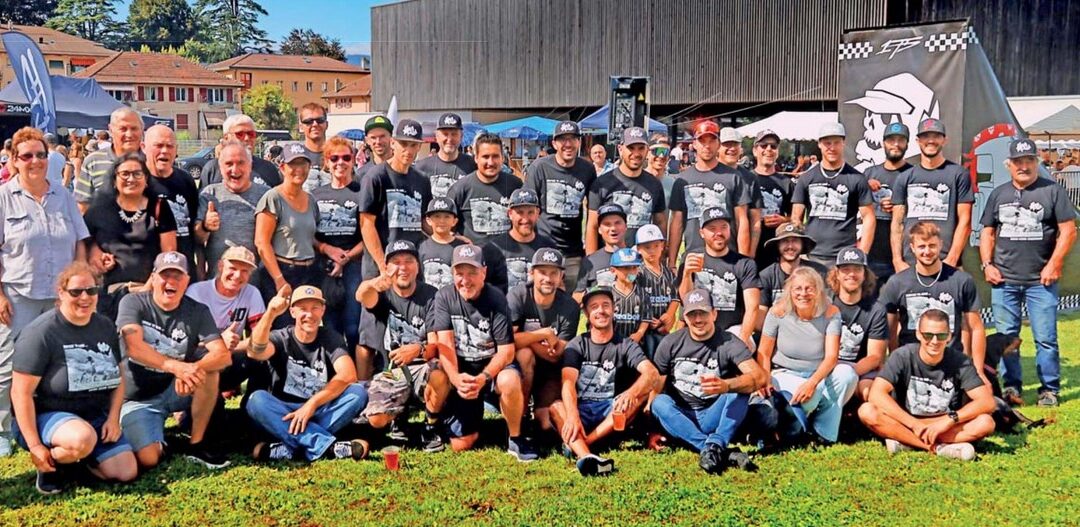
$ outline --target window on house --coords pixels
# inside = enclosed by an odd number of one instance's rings
[[[208,99],[210,104],[221,104],[227,102],[226,97],[226,90],[222,88],[208,89]]]
[[[323,93],[327,92],[328,88],[328,83],[326,82],[322,82],[321,85],[321,90]]]
[[[306,82],[306,90],[307,92],[311,92],[313,89],[313,82],[309,82]]]
[[[127,102],[131,100],[131,92],[122,90],[107,90],[108,94],[118,101],[123,102]]]
[[[187,97],[188,93],[186,88],[179,87],[174,89],[175,93],[175,102],[190,102]]]
[[[65,68],[64,62],[61,60],[49,60],[48,65],[49,69],[59,70],[63,71]]]
[[[144,97],[145,102],[158,102],[157,91],[157,87],[144,87],[143,91]]]
[[[292,84],[292,91],[294,91],[294,92],[299,90],[299,85],[298,81],[293,81]]]
[[[175,118],[176,130],[187,130],[189,126],[188,121],[188,114],[176,114]]]

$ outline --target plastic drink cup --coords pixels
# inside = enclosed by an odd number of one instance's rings
[[[616,431],[624,431],[626,424],[626,413],[622,412],[612,412],[613,424],[613,429]]]
[[[383,449],[382,452],[385,466],[388,471],[398,471],[400,467],[400,449],[397,447],[391,446]]]

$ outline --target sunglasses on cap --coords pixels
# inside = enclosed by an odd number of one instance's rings
[[[332,155],[327,157],[331,163],[335,163],[339,161],[350,162],[353,160],[353,156],[350,154],[343,155]]]
[[[929,342],[933,342],[935,339],[943,342],[947,341],[950,335],[950,332],[942,332],[938,333],[932,332],[925,332],[921,332],[924,339]]]
[[[38,152],[32,152],[20,154],[14,157],[24,162],[27,162],[35,158],[39,160],[44,160],[48,158],[48,152],[44,151]]]
[[[68,294],[73,297],[81,297],[84,293],[90,296],[97,296],[100,290],[99,286],[93,286],[89,287],[83,288],[78,288],[64,289]]]
[[[320,117],[302,119],[300,122],[305,125],[322,124],[327,123],[327,118],[324,116]]]

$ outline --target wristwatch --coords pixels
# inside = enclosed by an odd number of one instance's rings
[[[959,421],[959,417],[957,412],[952,410],[950,410],[947,414],[947,415],[954,423],[958,423]]]
[[[486,378],[485,380],[485,384],[489,383],[492,379],[492,377],[485,371],[483,371],[479,374]]]
[[[989,261],[985,262],[982,262],[980,266],[980,271],[985,271],[985,270],[988,266],[993,265],[993,263]]]

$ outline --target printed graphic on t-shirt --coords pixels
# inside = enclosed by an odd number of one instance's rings
[[[489,358],[495,354],[495,345],[490,336],[490,322],[486,319],[481,319],[478,327],[471,324],[467,318],[453,315],[452,320],[457,355],[463,359],[472,362],[480,361]]]
[[[675,388],[684,394],[697,398],[708,398],[714,396],[707,396],[703,391],[701,387],[701,376],[705,374],[711,374],[716,372],[718,364],[716,357],[708,358],[708,363],[704,365],[693,359],[677,359],[672,369],[672,374],[674,378],[674,383]]]
[[[436,260],[429,260],[424,263],[423,276],[424,282],[435,287],[436,289],[440,289],[452,283],[453,279],[451,267],[446,263]]]
[[[859,351],[865,335],[865,329],[858,322],[854,322],[850,325],[846,324],[842,324],[842,330],[839,359],[843,360],[852,361],[856,360]]]
[[[710,291],[714,309],[722,311],[734,311],[736,307],[738,287],[738,282],[736,276],[731,272],[726,272],[722,275],[717,275],[708,270],[695,273],[695,284]]]
[[[64,345],[65,362],[67,367],[68,387],[69,392],[95,391],[116,388],[120,382],[120,372],[111,347],[108,343],[98,342],[95,350],[82,343]]]
[[[510,221],[507,212],[507,205],[484,198],[470,200],[472,225],[474,231],[483,234],[500,234],[510,230]]]
[[[766,192],[762,192],[763,204],[763,215],[774,215],[782,213],[783,193],[778,189],[774,188]]]
[[[148,321],[143,321],[142,324],[144,341],[159,353],[171,359],[183,361],[186,355],[188,344],[188,336],[180,327],[174,328],[167,336],[163,329]],[[165,373],[161,370],[155,369],[138,363],[151,371]]]
[[[383,343],[385,350],[391,351],[406,345],[422,342],[422,337],[425,333],[425,322],[423,318],[418,316],[413,317],[411,321],[407,320],[401,315],[395,312],[391,311],[387,318],[386,330]]]
[[[358,222],[357,202],[350,200],[345,200],[343,206],[334,201],[318,201],[319,215],[318,232],[325,235],[352,235],[357,232]]]
[[[258,185],[267,186],[269,186],[265,180],[259,175],[253,172],[251,176],[252,182]]]
[[[816,183],[809,185],[810,215],[808,216],[828,220],[845,220],[847,216],[847,209],[850,192],[846,185],[841,184],[834,188],[825,183]]]
[[[580,216],[581,205],[585,195],[585,185],[580,181],[575,180],[572,185],[566,182],[558,180],[548,180],[547,185],[545,202],[546,212],[552,215],[571,218]]]
[[[613,398],[615,390],[615,362],[610,360],[606,360],[602,363],[588,362],[582,364],[577,385],[580,398],[590,400],[603,400]]]
[[[1011,240],[1034,241],[1041,241],[1043,237],[1042,223],[1046,212],[1044,208],[1040,203],[1032,202],[1027,207],[1023,207],[1016,203],[1003,204],[999,206],[998,213],[1001,224],[999,231],[999,236]]]
[[[687,209],[687,220],[700,219],[703,211],[712,208],[718,207],[722,208],[730,214],[732,212],[727,210],[727,188],[721,183],[717,182],[710,188],[703,185],[690,185],[684,188],[684,196]]]
[[[891,213],[884,211],[881,206],[881,201],[892,198],[893,192],[891,188],[886,183],[881,183],[879,190],[872,192],[875,214],[877,219],[882,220],[891,220]]]
[[[286,377],[283,389],[284,393],[302,399],[310,399],[314,394],[323,389],[327,382],[327,374],[326,367],[323,361],[319,360],[310,366],[289,356],[286,365]]]
[[[429,179],[433,198],[444,198],[448,195],[449,188],[459,179],[449,174],[434,174]]]
[[[944,414],[949,411],[951,402],[956,392],[954,382],[950,379],[944,379],[940,386],[935,385],[932,380],[913,376],[909,380],[906,396],[907,409],[915,417],[928,416],[934,416]]]
[[[387,203],[387,215],[389,228],[411,230],[421,230],[421,194],[415,190],[411,196],[399,189],[388,189],[386,193]]]
[[[511,288],[521,283],[526,283],[528,279],[528,261],[524,259],[515,258],[513,259],[507,259],[506,262],[508,282],[508,288]]]
[[[596,285],[603,287],[613,287],[616,277],[613,269],[609,267],[596,272]]]
[[[174,217],[177,226],[176,235],[179,237],[185,237],[189,235],[189,228],[191,220],[190,213],[185,197],[181,194],[174,197],[176,201],[165,201],[167,202]]]
[[[329,173],[317,168],[313,168],[309,170],[308,177],[302,185],[303,190],[309,193],[313,192],[318,188],[330,182],[331,176]]]
[[[907,197],[907,214],[909,218],[924,220],[944,221],[948,219],[951,190],[947,184],[940,183],[933,187],[927,184],[919,183],[908,184]]]
[[[647,224],[652,223],[652,196],[648,193],[638,196],[628,191],[616,191],[610,197],[610,201],[619,205],[627,212],[627,226],[630,228],[639,228]]]
[[[906,295],[905,300],[908,316],[907,326],[908,330],[916,331],[918,326],[918,322],[923,313],[931,308],[940,310],[949,315],[949,326],[951,331],[956,331],[954,306],[955,300],[952,295],[946,292],[942,292],[935,298],[926,293],[917,293]]]

